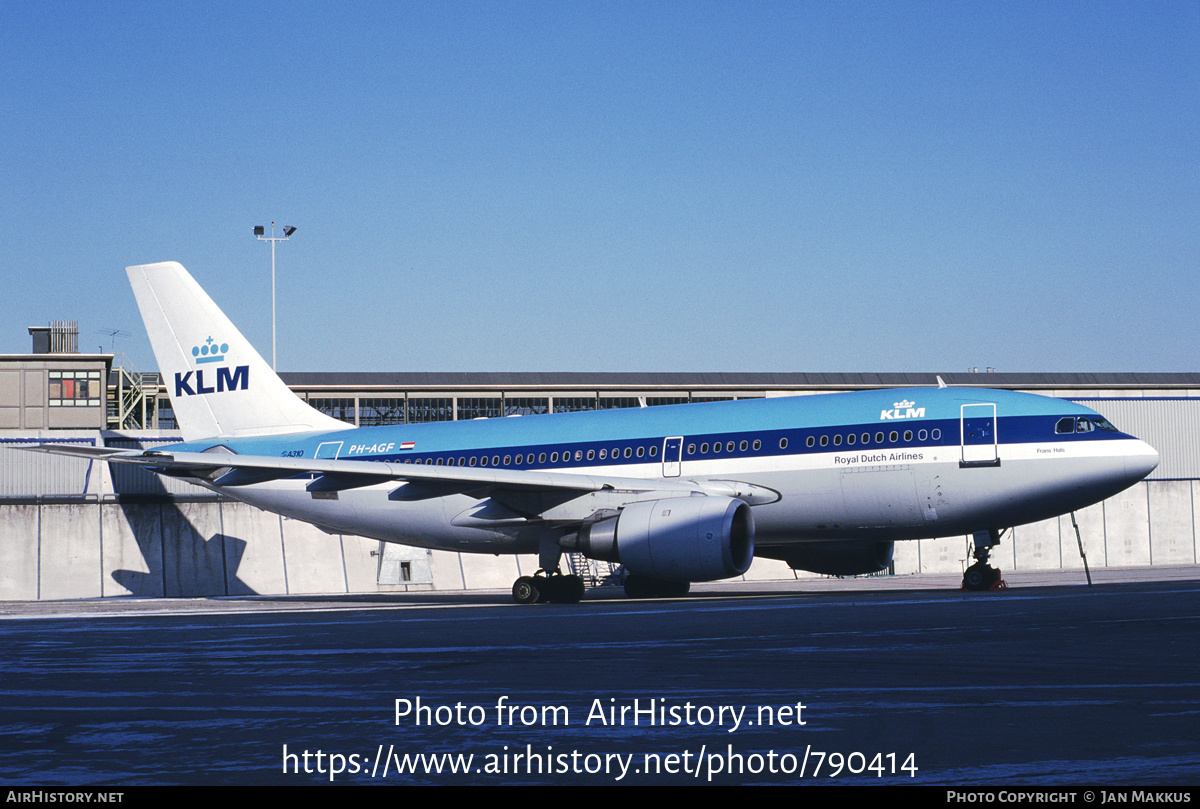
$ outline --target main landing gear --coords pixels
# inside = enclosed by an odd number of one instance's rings
[[[1001,577],[1001,571],[988,564],[991,548],[1000,543],[1000,532],[995,529],[986,531],[974,532],[973,537],[975,546],[973,556],[976,561],[964,571],[962,590],[976,591],[999,590],[1007,589],[1007,584]]]
[[[515,601],[520,604],[551,603],[578,603],[584,595],[585,587],[583,579],[579,575],[561,573],[559,565],[563,552],[559,544],[561,531],[544,530],[539,539],[539,559],[540,569],[532,576],[523,576],[517,579],[512,588],[512,594]]]
[[[583,579],[576,575],[564,575],[556,570],[548,574],[540,570],[533,576],[521,576],[513,585],[512,594],[515,601],[521,604],[548,603],[577,603],[581,600],[585,590]]]

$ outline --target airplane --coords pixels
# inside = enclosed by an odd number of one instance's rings
[[[743,575],[756,556],[784,560],[793,568],[833,575],[869,574],[888,567],[896,541],[971,535],[974,563],[964,572],[963,589],[999,589],[1004,583],[988,557],[1005,530],[1092,505],[1138,482],[1157,467],[1159,453],[1084,406],[1054,398],[1009,391],[945,386],[866,391],[433,423],[357,428],[312,409],[289,389],[180,263],[166,262],[128,267],[128,275],[180,427],[183,442],[150,451],[43,444],[33,449],[139,466],[327,530],[431,549],[493,554],[538,554],[540,570],[513,583],[517,603],[578,602],[586,592],[582,578],[559,569],[563,552],[620,564],[630,598],[680,596],[694,583]]]

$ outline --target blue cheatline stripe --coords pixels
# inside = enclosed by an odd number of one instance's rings
[[[843,454],[851,452],[898,451],[960,446],[960,420],[916,420],[902,424],[865,423],[834,428],[726,432],[684,436],[682,458],[683,462],[746,458]],[[522,470],[620,467],[632,464],[662,463],[661,448],[667,436],[632,440],[595,441],[436,449],[431,442],[419,442],[414,450],[349,454],[344,449],[339,458],[404,463],[437,464],[453,466],[497,467]],[[1098,430],[1089,433],[1057,435],[1054,428],[1061,416],[1022,416],[998,419],[997,431],[1001,446],[1014,444],[1128,439],[1124,434]],[[302,457],[312,457],[316,442],[312,441]],[[846,443],[845,436],[854,434],[855,444]],[[834,436],[842,436],[842,444],[834,444]],[[986,436],[982,444],[992,443]],[[861,441],[865,433],[869,441]],[[719,442],[721,451],[714,451]]]

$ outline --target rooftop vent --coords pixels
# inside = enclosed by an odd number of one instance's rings
[[[52,321],[48,327],[35,326],[27,327],[32,337],[32,354],[47,354],[78,353],[78,321],[59,321]]]

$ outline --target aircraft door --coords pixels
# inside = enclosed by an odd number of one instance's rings
[[[961,466],[999,466],[996,405],[993,403],[963,404],[960,411]]]
[[[326,442],[319,445],[314,457],[317,459],[338,459],[342,446],[344,442],[338,442]]]
[[[669,437],[664,440],[663,450],[662,477],[678,477],[681,473],[681,458],[683,437]]]

